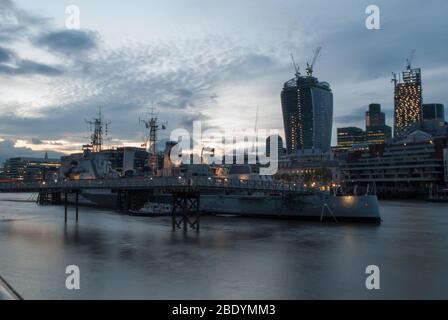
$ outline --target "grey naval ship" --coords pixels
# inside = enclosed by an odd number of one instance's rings
[[[338,192],[324,192],[317,190],[308,190],[308,192],[268,192],[251,192],[249,189],[231,193],[224,191],[212,191],[201,193],[200,204],[201,213],[212,214],[269,217],[294,218],[323,220],[381,222],[379,206],[377,196],[368,192],[362,195],[353,194],[349,195]],[[155,179],[169,176],[184,179],[201,177],[224,183],[252,181],[262,181],[266,183],[274,183],[274,178],[267,176],[262,176],[252,171],[252,165],[211,165],[203,164],[174,166],[169,159],[169,148],[166,149],[164,160],[164,167],[159,172],[158,177],[149,175],[131,177],[135,179]],[[61,173],[66,179],[122,179],[120,173],[113,169],[111,163],[103,153],[95,153],[85,149],[84,154],[79,154],[77,158],[72,160],[62,168]],[[171,211],[171,194],[156,193],[148,196],[141,208],[130,211],[130,214],[145,216],[168,215]],[[112,208],[116,208],[118,195],[111,190],[102,190],[88,189],[81,192],[79,200],[81,204]],[[132,173],[126,172],[128,178]]]

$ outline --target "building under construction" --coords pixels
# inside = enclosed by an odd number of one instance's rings
[[[320,51],[319,47],[315,53],[312,63],[307,65],[306,72],[306,76],[301,74],[293,59],[293,63],[295,68],[295,77],[285,83],[281,95],[282,108],[287,150],[290,155],[305,149],[317,149],[323,152],[330,150],[331,142],[333,115],[333,95],[330,86],[327,82],[321,82],[315,77],[313,77],[313,68]]]
[[[421,68],[411,68],[412,57],[412,53],[411,56],[407,61],[406,70],[402,72],[402,79],[397,80],[395,74],[393,74],[394,92],[394,138],[405,137],[409,132],[410,127],[420,123],[422,119],[422,87]]]

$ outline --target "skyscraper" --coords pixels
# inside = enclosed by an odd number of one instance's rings
[[[422,117],[424,121],[429,121],[433,120],[438,121],[445,121],[444,105],[439,103],[431,103],[429,104],[423,104],[422,107]]]
[[[286,142],[287,150],[289,154],[305,149],[319,149],[323,152],[330,150],[333,114],[333,95],[329,84],[325,82],[319,82],[317,78],[313,77],[311,71],[304,77],[297,72],[296,77],[286,82],[281,93],[281,99]]]
[[[283,140],[281,136],[279,135],[275,135],[273,136],[269,136],[266,140],[266,156],[271,156],[271,137],[275,139],[277,139],[277,147],[278,157],[283,156],[285,152],[284,151]]]
[[[369,109],[366,113],[366,118],[365,116],[366,122],[366,129],[370,126],[385,125],[385,116],[384,112],[381,112],[381,105],[377,103],[373,103],[369,105]]]
[[[434,136],[443,135],[448,134],[448,124],[445,120],[445,114],[444,105],[439,103],[432,103],[428,104],[422,104],[422,117],[421,130],[422,130]]]
[[[369,104],[369,109],[366,113],[366,142],[374,144],[386,143],[391,139],[392,133],[391,127],[386,125],[385,114],[384,112],[381,112],[381,105],[376,103]]]
[[[417,123],[420,123],[422,118],[422,92],[421,69],[417,68],[412,69],[409,62],[406,69],[402,74],[402,81],[397,82],[395,75],[393,80],[395,89],[394,100],[394,137],[402,137],[407,135],[409,127]]]

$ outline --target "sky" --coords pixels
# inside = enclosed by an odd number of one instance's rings
[[[381,103],[387,115],[387,124],[392,125],[393,87],[390,81],[392,71],[401,72],[410,53],[415,48],[413,66],[422,68],[424,102],[448,103],[447,83],[448,75],[448,1],[433,0],[422,3],[417,0],[345,0],[341,1],[291,0],[164,0],[93,1],[81,0],[0,0],[0,161],[13,156],[42,156],[48,150],[50,157],[77,151],[89,140],[89,128],[85,121],[97,115],[100,105],[106,119],[111,122],[107,142],[108,146],[141,145],[144,139],[144,130],[138,119],[147,116],[149,108],[156,107],[160,119],[168,122],[168,129],[160,133],[165,140],[174,128],[191,129],[193,120],[202,120],[204,128],[254,128],[258,105],[258,128],[283,130],[280,95],[283,84],[294,75],[290,56],[291,52],[302,70],[312,58],[315,48],[321,46],[322,50],[315,67],[314,76],[331,84],[334,98],[333,144],[336,143],[336,128],[346,126],[364,127],[364,114],[369,103]],[[366,7],[373,4],[380,8],[380,30],[369,30],[365,27]],[[77,5],[80,15],[80,29],[66,29],[67,5]]]

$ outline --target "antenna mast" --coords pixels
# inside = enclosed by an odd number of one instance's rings
[[[166,130],[166,123],[159,125],[157,115],[153,106],[150,110],[150,115],[149,120],[143,119],[138,120],[144,124],[146,129],[149,129],[149,135],[145,142],[143,146],[147,147],[149,155],[148,164],[152,174],[154,175],[157,174],[158,166],[157,150],[158,138],[158,130]]]
[[[98,117],[91,120],[85,120],[90,126],[91,133],[92,131],[90,144],[83,146],[85,149],[89,149],[93,152],[101,152],[103,147],[103,132],[106,137],[108,134],[108,128],[111,122],[104,122],[102,116],[101,107],[99,107]],[[104,127],[104,132],[102,131]]]

